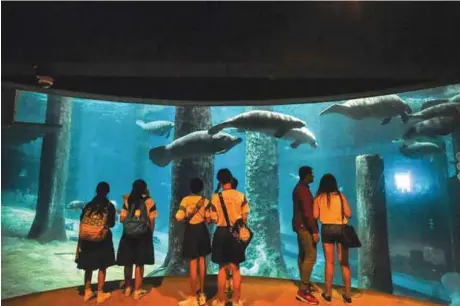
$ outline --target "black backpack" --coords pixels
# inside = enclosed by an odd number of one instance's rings
[[[139,217],[135,217],[136,204],[135,206],[133,202],[129,204],[128,214],[127,218],[123,222],[123,235],[132,238],[139,238],[141,237],[150,231],[150,225],[148,217],[147,209],[145,203],[145,199],[139,199],[140,203],[138,203],[138,208],[141,212]]]

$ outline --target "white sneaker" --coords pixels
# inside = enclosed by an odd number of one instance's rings
[[[204,293],[200,293],[198,297],[198,305],[201,306],[206,305],[207,299],[206,295]]]
[[[179,306],[197,306],[199,305],[196,297],[192,296],[189,296],[187,299],[179,302]]]
[[[104,303],[106,301],[111,298],[111,293],[105,293],[101,292],[99,293],[98,291],[97,298],[97,303],[100,304]]]
[[[138,299],[142,298],[143,296],[147,295],[147,291],[144,289],[138,289],[140,290],[135,290],[133,294],[133,298],[137,300]]]
[[[85,304],[87,302],[96,296],[96,293],[89,290],[85,290],[84,299]]]

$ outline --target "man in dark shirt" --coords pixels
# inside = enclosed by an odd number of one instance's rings
[[[293,230],[297,233],[299,252],[298,263],[301,281],[300,287],[297,293],[297,299],[316,306],[319,302],[312,294],[313,287],[310,282],[310,279],[317,255],[317,250],[316,246],[319,241],[318,228],[317,222],[313,216],[313,197],[310,191],[309,184],[313,182],[314,177],[312,168],[307,166],[303,166],[299,168],[299,181],[293,191],[293,221],[292,219]]]

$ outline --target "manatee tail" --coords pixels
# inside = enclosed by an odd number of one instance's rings
[[[136,120],[136,125],[140,126],[142,129],[145,125],[145,122],[141,120]]]
[[[226,127],[227,127],[227,123],[225,122],[223,123],[221,123],[216,125],[212,127],[208,130],[208,134],[212,135],[216,134]]]
[[[164,167],[168,165],[171,161],[166,150],[166,146],[161,146],[150,149],[149,154],[149,159],[156,165],[160,167]]]
[[[324,110],[320,113],[320,117],[322,115],[328,114],[332,114],[336,113],[343,114],[347,107],[339,104],[335,104],[331,106],[330,106]]]

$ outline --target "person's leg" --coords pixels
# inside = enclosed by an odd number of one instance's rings
[[[191,296],[196,297],[197,293],[197,270],[198,258],[194,258],[196,259],[191,259],[189,262],[190,276]]]
[[[300,286],[302,290],[309,290],[310,282],[310,278],[316,261],[317,255],[317,249],[316,244],[313,240],[312,234],[307,231],[303,230],[298,232],[299,255],[298,260],[299,269],[301,281],[301,286]]]
[[[132,265],[128,265],[124,267],[125,288],[125,296],[130,296],[132,292],[134,286],[132,278],[133,276],[133,267]]]
[[[227,277],[227,273],[226,270],[228,265],[227,264],[223,264],[219,266],[218,275],[218,297],[220,302],[225,302],[226,298],[225,293],[225,286]]]
[[[352,297],[351,296],[351,271],[349,263],[349,249],[345,247],[344,247],[339,242],[338,247],[338,258],[340,263],[342,274],[345,290],[345,296],[348,298]]]
[[[301,281],[300,287],[296,297],[300,300],[314,305],[318,304],[320,302],[315,298],[310,291],[310,279],[314,264],[315,264],[317,255],[316,248],[316,244],[314,243],[312,235],[307,231],[304,230],[297,233],[298,237],[299,253],[298,262]]]
[[[237,303],[239,303],[241,295],[242,279],[240,271],[239,265],[238,265],[231,263],[230,265],[233,281],[233,300]]]
[[[99,269],[98,274],[98,287],[97,298],[97,302],[100,303],[104,302],[106,300],[111,297],[111,294],[109,293],[104,293],[103,289],[104,289],[105,280],[106,276],[106,269]]]
[[[332,286],[334,270],[334,244],[332,243],[323,243],[323,250],[325,258],[325,293],[326,297],[331,297],[332,293]]]
[[[135,270],[135,289],[136,291],[140,290],[142,285],[143,281],[144,265],[136,265]]]
[[[199,271],[200,289],[200,293],[203,294],[204,294],[204,286],[206,274],[206,260],[204,256],[203,257],[199,257]]]
[[[85,270],[84,277],[84,288],[85,286],[84,301],[86,302],[90,300],[94,295],[94,294],[91,289],[92,270]]]

